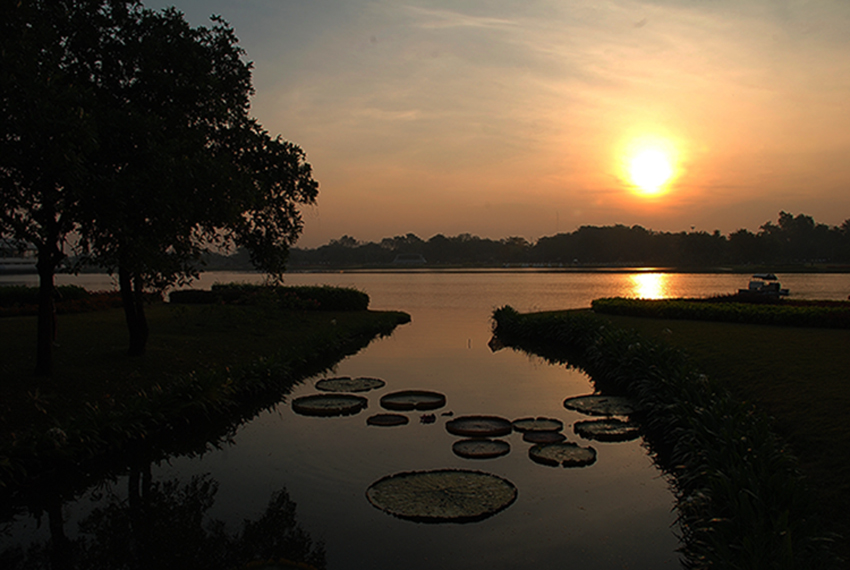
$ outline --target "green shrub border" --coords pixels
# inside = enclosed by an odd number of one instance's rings
[[[299,310],[346,311],[368,310],[369,298],[366,293],[354,289],[326,286],[279,286],[229,283],[213,285],[210,290],[201,290],[189,289],[174,291],[169,294],[169,302],[177,304],[220,304],[251,305],[272,304],[279,308]]]
[[[503,344],[538,354],[552,361],[577,366],[589,374],[598,389],[634,398],[646,412],[641,420],[647,442],[659,465],[669,474],[676,498],[677,521],[681,534],[683,562],[688,568],[805,569],[836,568],[840,562],[829,550],[834,537],[824,530],[796,460],[770,429],[768,418],[751,407],[734,399],[728,392],[693,368],[680,350],[646,340],[635,332],[611,327],[588,311],[522,314],[507,306],[494,311],[494,333]]]
[[[830,306],[769,304],[734,302],[710,302],[706,300],[688,299],[661,299],[657,300],[625,298],[599,298],[591,302],[591,308],[598,313],[657,318],[717,321],[740,323],[787,326],[835,328],[850,328],[850,303],[845,303],[841,306]]]

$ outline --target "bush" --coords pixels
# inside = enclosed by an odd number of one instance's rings
[[[777,303],[767,304],[721,301],[715,302],[693,299],[667,299],[657,300],[618,298],[605,298],[593,300],[591,306],[594,312],[630,316],[670,319],[681,319],[789,326],[835,328],[850,328],[850,303],[838,303],[829,305]]]
[[[350,311],[359,311],[368,309],[369,299],[367,294],[353,289],[324,286],[306,286],[286,287],[230,283],[230,284],[214,284],[210,290],[184,290],[172,292],[169,296],[170,303],[195,304],[218,304],[251,305],[272,304],[280,308],[295,310]]]
[[[66,314],[97,311],[120,307],[122,303],[120,295],[117,291],[106,291],[90,292],[81,287],[72,285],[56,286],[57,294],[54,300],[57,314]],[[36,315],[38,311],[38,287],[10,286],[0,288],[0,317],[13,316]],[[150,293],[146,295],[146,301],[151,302],[162,298],[158,293]]]
[[[38,305],[38,295],[39,287],[19,286],[2,286],[0,289],[0,307],[5,308]],[[55,287],[57,292],[56,301],[71,301],[83,299],[91,294],[82,287],[71,285],[64,285]]]

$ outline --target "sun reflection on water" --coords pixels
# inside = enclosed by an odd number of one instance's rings
[[[647,299],[662,299],[668,297],[668,275],[661,273],[640,273],[631,275],[633,291],[632,296]]]

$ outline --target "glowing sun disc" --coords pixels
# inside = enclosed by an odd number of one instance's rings
[[[650,148],[641,151],[634,155],[629,162],[628,167],[629,176],[633,184],[639,188],[645,194],[655,194],[659,192],[665,183],[669,181],[673,174],[673,168],[670,158],[662,149]]]

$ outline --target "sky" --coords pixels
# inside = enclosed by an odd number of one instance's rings
[[[316,247],[346,234],[364,242],[413,232],[422,238],[465,233],[496,239],[515,235],[531,240],[588,225],[636,224],[658,231],[755,231],[782,211],[813,216],[819,222],[837,226],[850,217],[850,1],[836,0],[178,0],[144,3],[152,9],[175,5],[193,25],[209,25],[209,15],[218,14],[231,24],[254,67],[252,113],[268,131],[302,147],[320,186],[316,205],[304,209],[305,228],[297,247]],[[663,172],[651,188],[640,188],[632,160],[647,152],[656,154]]]

